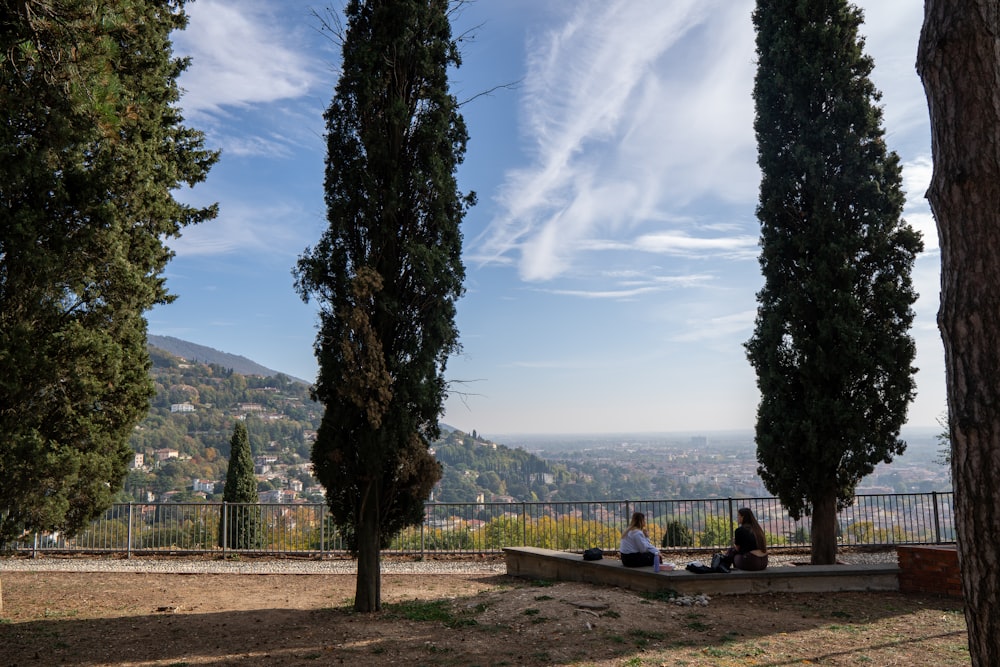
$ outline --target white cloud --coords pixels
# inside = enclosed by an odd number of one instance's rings
[[[704,253],[723,254],[733,257],[756,257],[758,252],[758,237],[747,236],[706,238],[693,237],[682,233],[663,232],[644,235],[636,239],[635,248],[646,252],[666,254],[687,255]]]
[[[295,258],[315,237],[309,233],[322,228],[322,221],[293,206],[287,205],[260,207],[236,204],[230,204],[220,210],[218,218],[209,222],[184,228],[180,239],[167,239],[167,244],[180,257],[221,255],[239,252],[254,253],[263,253],[275,258],[280,257]]]
[[[172,36],[178,53],[192,57],[192,64],[181,76],[179,83],[185,91],[181,104],[186,111],[219,113],[226,106],[238,107],[300,97],[306,94],[316,83],[318,67],[304,56],[300,41],[283,26],[287,24],[281,21],[263,5],[253,2],[226,0],[198,0],[185,8],[190,18],[187,29]]]
[[[535,148],[532,164],[508,172],[496,198],[501,210],[481,237],[477,255],[500,259],[519,252],[521,277],[527,280],[549,280],[571,269],[579,260],[580,250],[629,248],[632,229],[679,216],[684,206],[703,196],[746,202],[756,196],[757,176],[752,128],[752,30],[749,24],[750,2],[688,0],[666,4],[620,0],[577,4],[563,27],[536,38],[529,56],[524,88],[524,131]],[[717,248],[718,241],[709,241],[700,248]],[[688,252],[700,249],[691,241]]]
[[[684,342],[688,343],[714,339],[728,338],[740,333],[744,333],[748,336],[753,327],[757,312],[755,309],[709,318],[705,320],[693,320],[688,323],[688,330],[669,339],[675,342]]]

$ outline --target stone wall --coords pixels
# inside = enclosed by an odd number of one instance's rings
[[[896,548],[899,565],[899,591],[905,592],[938,594],[958,598],[963,597],[962,587],[956,546],[952,545],[941,546],[915,545],[901,545]]]

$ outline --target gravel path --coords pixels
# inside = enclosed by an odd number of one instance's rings
[[[0,559],[0,573],[12,571],[51,572],[122,572],[200,574],[357,574],[356,562],[348,559],[284,559],[266,558],[216,559],[173,557],[169,558],[47,557],[33,558],[9,557]],[[506,565],[502,558],[490,559],[404,561],[387,559],[382,561],[382,572],[386,574],[479,574],[506,574]]]
[[[44,556],[37,558],[16,556],[0,558],[0,574],[6,571],[101,572],[126,572],[196,574],[356,574],[356,561],[349,559],[325,559],[249,557],[226,559],[199,557],[126,558],[118,557],[72,557]],[[385,558],[382,562],[382,573],[390,574],[506,574],[506,566],[502,556],[417,560],[400,558]],[[896,554],[894,549],[879,551],[842,551],[838,556],[839,562],[851,564],[896,563]],[[769,566],[776,567],[809,561],[809,555],[803,552],[787,553],[772,551],[769,558]],[[663,562],[672,562],[681,567],[694,560],[711,561],[711,554],[676,554],[664,553]]]

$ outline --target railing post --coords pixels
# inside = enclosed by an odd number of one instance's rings
[[[527,528],[526,530],[527,516],[526,503],[522,501],[522,510],[521,514],[522,518],[522,535],[521,544],[525,546],[535,546],[527,544]]]
[[[133,532],[133,503],[129,501],[128,508],[127,539],[127,551],[126,558],[131,559],[132,554]]]
[[[938,502],[938,493],[934,490],[932,493],[933,513],[935,533],[935,540],[938,545],[942,542],[941,536],[940,525]]]
[[[325,521],[325,510],[326,504],[324,503],[320,505],[320,555],[321,561],[324,557],[326,548]]]
[[[228,545],[228,519],[227,502],[223,501],[220,507],[220,511],[222,512],[221,524],[222,530],[222,536],[221,540],[222,546],[222,558],[225,559]]]

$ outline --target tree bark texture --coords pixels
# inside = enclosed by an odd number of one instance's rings
[[[358,545],[357,555],[358,561],[354,609],[359,612],[375,612],[381,610],[380,578],[380,539],[378,494],[369,483],[360,501],[359,515],[360,519],[356,525]]]
[[[837,547],[837,497],[835,491],[812,500],[811,551],[810,563],[816,565],[827,565],[836,563]]]
[[[958,545],[972,664],[981,667],[1000,665],[1000,533],[1000,286],[1000,5],[994,0],[926,0],[924,22],[916,64],[927,95],[931,123],[934,172],[927,195],[937,222],[941,248],[941,302],[938,319],[944,345]]]

